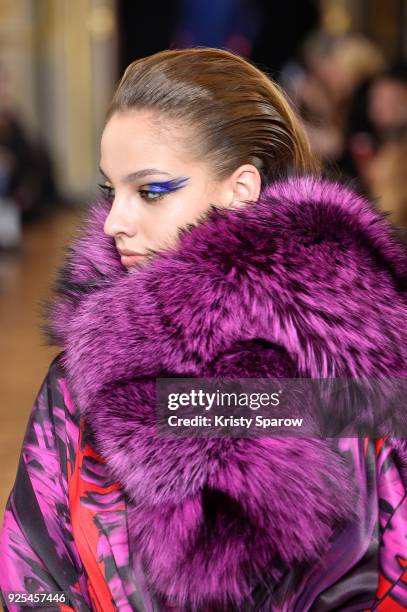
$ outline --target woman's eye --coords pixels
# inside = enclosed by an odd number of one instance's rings
[[[149,201],[153,201],[158,200],[164,197],[165,193],[163,193],[142,189],[140,189],[139,192],[140,196],[144,199]]]
[[[115,193],[114,188],[109,185],[105,184],[100,184],[98,185],[101,190],[103,195],[109,199],[113,199],[115,195]]]

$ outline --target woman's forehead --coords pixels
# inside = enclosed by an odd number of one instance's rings
[[[115,172],[115,168],[120,167],[120,173],[124,174],[136,171],[142,168],[157,168],[164,172],[174,173],[185,172],[184,166],[190,166],[197,161],[189,146],[188,129],[179,130],[175,124],[171,125],[171,118],[164,126],[151,111],[144,111],[137,110],[133,111],[116,113],[108,121],[103,131],[101,139],[101,156],[100,163],[103,174],[107,176]]]
[[[165,135],[159,128],[157,121],[151,112],[136,110],[114,113],[107,122],[104,128],[102,135],[101,144],[107,143],[108,144],[113,143],[119,140],[130,143],[139,140],[163,140]]]

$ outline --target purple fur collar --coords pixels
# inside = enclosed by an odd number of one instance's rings
[[[387,220],[364,199],[343,186],[313,178],[294,178],[268,186],[258,201],[238,210],[211,209],[198,226],[180,231],[178,246],[161,252],[145,266],[130,275],[121,265],[113,241],[102,233],[107,204],[98,202],[91,210],[85,231],[75,240],[61,274],[49,315],[50,334],[61,347],[70,387],[114,476],[122,482],[130,499],[129,528],[134,554],[141,554],[152,588],[181,606],[223,605],[235,609],[241,604],[260,574],[278,580],[284,571],[299,564],[315,562],[345,520],[355,518],[355,493],[351,468],[327,440],[284,438],[235,439],[157,439],[154,435],[154,377],[162,375],[249,377],[407,376],[406,251],[393,235]]]

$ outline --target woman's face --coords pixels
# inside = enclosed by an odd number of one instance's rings
[[[160,250],[176,242],[178,229],[188,224],[195,223],[211,204],[218,206],[232,206],[236,191],[243,190],[242,197],[246,195],[242,182],[258,180],[249,175],[253,166],[247,165],[246,171],[233,177],[234,180],[215,181],[207,163],[192,161],[183,141],[182,130],[170,125],[160,128],[150,111],[133,110],[114,114],[105,126],[101,142],[101,171],[104,177],[103,188],[112,201],[112,206],[104,225],[104,232],[114,238],[123,265],[127,268],[146,261],[147,249]],[[247,199],[253,198],[253,193],[247,192]]]
[[[407,87],[404,82],[386,78],[382,78],[372,85],[369,92],[369,102],[368,111],[370,119],[379,130],[396,129],[405,126],[407,122]]]

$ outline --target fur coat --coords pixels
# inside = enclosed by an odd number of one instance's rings
[[[316,563],[360,515],[363,486],[352,462],[330,439],[317,438],[157,439],[154,434],[155,378],[164,376],[241,378],[308,377],[405,377],[407,373],[407,254],[385,217],[363,198],[344,186],[314,177],[295,177],[268,185],[257,202],[238,209],[210,208],[197,225],[180,230],[177,244],[154,255],[149,262],[130,274],[121,264],[113,240],[102,233],[108,203],[99,202],[91,208],[85,228],[71,246],[48,312],[48,334],[63,350],[61,358],[71,392],[113,476],[122,483],[129,502],[129,535],[134,557],[142,558],[149,585],[166,601],[185,609],[241,609],[257,583],[270,583],[282,602],[286,600],[277,587],[292,570],[298,576]],[[404,440],[391,440],[397,470],[405,487],[407,454]],[[285,580],[284,597],[292,595],[296,585]]]

